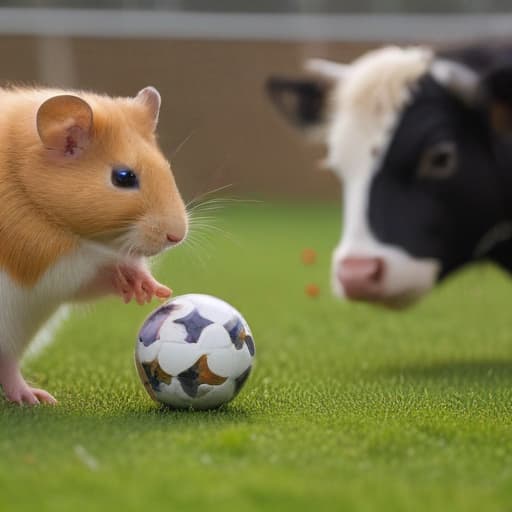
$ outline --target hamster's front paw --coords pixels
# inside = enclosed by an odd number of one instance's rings
[[[141,263],[136,263],[132,264],[122,264],[116,267],[114,278],[114,286],[123,299],[125,303],[129,303],[133,297],[140,304],[149,303],[154,297],[165,299],[171,296],[172,290],[155,280],[148,269]]]

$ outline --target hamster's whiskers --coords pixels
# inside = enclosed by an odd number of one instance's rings
[[[198,260],[202,267],[206,267],[206,258],[210,258],[211,254],[211,250],[206,247],[205,240],[203,240],[190,234],[190,231],[185,241],[181,248],[186,250],[190,247],[190,252],[192,256]],[[206,241],[212,246],[211,239]]]
[[[133,234],[130,232],[128,232],[122,235],[117,239],[119,243],[119,249],[121,253],[127,256],[136,256],[141,254],[137,254],[136,245],[133,239]]]
[[[190,219],[196,216],[196,213],[199,213],[217,211],[228,207],[235,204],[260,203],[263,201],[247,199],[242,199],[231,197],[226,198],[212,198],[198,203],[199,198],[191,201],[186,205],[188,218]]]
[[[198,212],[189,216],[189,229],[187,237],[184,242],[184,246],[192,248],[192,252],[201,262],[204,266],[204,262],[200,255],[211,255],[215,246],[214,242],[219,238],[218,235],[220,235],[231,242],[240,245],[230,232],[212,223],[219,219],[209,215],[199,215]]]
[[[127,233],[133,229],[133,224],[129,222],[125,222],[116,228],[112,228],[99,232],[95,235],[95,239],[108,238],[115,239],[119,235],[123,235]]]
[[[171,155],[169,160],[173,160],[176,156],[186,144],[189,140],[195,133],[198,129],[193,129],[178,145]]]
[[[186,205],[189,228],[188,234],[183,244],[185,252],[188,247],[192,256],[198,258],[204,267],[203,256],[210,257],[216,246],[219,235],[240,247],[241,242],[237,239],[227,230],[217,225],[219,221],[219,217],[213,214],[228,207],[234,205],[253,203],[262,203],[258,200],[244,199],[233,197],[213,197],[205,200],[206,197],[224,190],[231,187],[232,183],[206,192],[190,200]]]
[[[118,258],[119,252],[101,243],[90,240],[86,240],[81,243],[87,248],[98,254],[114,258]]]
[[[232,184],[227,184],[225,185],[211,190],[203,193],[197,196],[188,202],[185,206],[188,211],[190,206],[192,209],[195,207],[196,203],[198,203],[205,197],[210,195],[227,189],[233,186]],[[215,201],[216,199],[217,198],[213,198],[213,199],[205,201],[199,204],[204,204],[208,202],[209,201]]]
[[[112,236],[119,232],[119,235],[112,238],[107,244],[96,240],[88,240],[82,241],[84,245],[95,252],[110,257],[117,258],[121,255],[128,256],[135,256],[135,245],[133,242],[133,229],[127,223],[127,227],[108,230],[100,234],[101,237]]]

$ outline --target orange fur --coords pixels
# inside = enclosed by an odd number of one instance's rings
[[[111,98],[90,93],[40,89],[0,89],[0,241],[0,269],[7,271],[20,285],[31,286],[62,256],[76,249],[82,239],[95,240],[117,249],[120,234],[128,235],[134,255],[154,255],[167,247],[166,234],[185,235],[186,227],[185,207],[176,186],[169,164],[158,148],[154,132],[155,115],[146,104],[133,98]],[[47,99],[59,94],[72,94],[84,100],[93,110],[93,123],[90,142],[80,155],[75,158],[66,157],[58,151],[44,147],[37,130],[36,119],[38,108]],[[139,175],[140,189],[119,189],[110,184],[112,166],[123,166],[133,170]]]

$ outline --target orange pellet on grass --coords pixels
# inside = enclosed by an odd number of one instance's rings
[[[301,260],[304,265],[312,265],[316,263],[317,255],[316,251],[314,249],[310,248],[306,248],[302,250],[301,255]]]
[[[314,283],[310,283],[305,287],[305,291],[306,295],[313,298],[317,297],[320,293],[320,289],[318,285]]]

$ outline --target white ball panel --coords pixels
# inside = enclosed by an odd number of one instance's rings
[[[153,361],[157,356],[160,349],[160,341],[158,340],[146,347],[144,344],[139,341],[137,342],[136,351],[136,356],[140,362],[144,363]]]
[[[177,298],[168,300],[163,306],[170,304],[177,306],[176,308],[172,309],[168,317],[171,321],[173,320],[187,315],[194,309],[195,305],[190,301],[185,298],[187,296],[182,296]]]
[[[223,324],[229,321],[235,314],[240,315],[232,306],[218,298],[207,295],[193,294],[183,296],[195,305],[202,316],[218,323]]]
[[[158,361],[162,370],[171,375],[175,376],[193,366],[201,356],[203,354],[199,347],[195,344],[167,343],[162,343],[158,356]]]
[[[155,392],[156,396],[160,402],[179,408],[186,408],[190,407],[191,403],[191,398],[184,392],[177,378],[173,378],[171,384],[168,385],[164,383],[160,383],[160,391]]]
[[[197,398],[192,401],[192,405],[194,409],[207,409],[217,407],[227,402],[232,399],[235,391],[235,382],[231,379],[218,386],[208,386],[210,389],[208,393],[201,397]],[[201,385],[200,388],[207,386],[208,385]]]
[[[211,350],[226,348],[232,346],[232,342],[228,333],[224,327],[218,323],[214,323],[204,328],[199,338],[198,343],[204,352],[207,352]]]
[[[187,343],[185,339],[187,335],[187,332],[184,325],[175,323],[172,319],[168,318],[162,325],[160,329],[160,340],[164,342]]]
[[[207,359],[208,365],[212,372],[223,377],[229,377],[236,378],[248,368],[252,363],[252,359],[245,345],[241,350],[236,350],[233,345],[231,348],[227,349],[216,350],[208,355]]]

